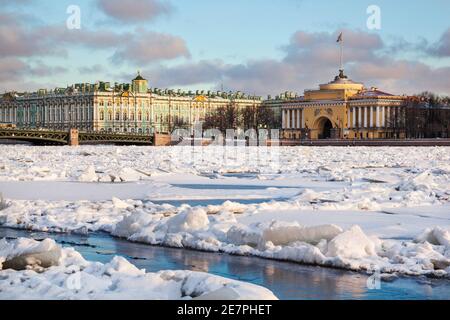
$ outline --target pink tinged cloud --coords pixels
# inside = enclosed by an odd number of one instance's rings
[[[149,64],[155,61],[177,59],[175,58],[183,57],[190,58],[190,53],[185,42],[182,38],[168,34],[164,34],[146,31],[148,32],[140,32],[138,37],[129,40],[129,42],[123,47],[117,50],[111,59],[115,62],[127,61],[136,64]]]
[[[172,12],[173,8],[167,1],[151,0],[97,0],[97,5],[105,14],[114,19],[122,22],[135,23],[149,21],[153,20],[158,17],[163,15],[167,15]]]

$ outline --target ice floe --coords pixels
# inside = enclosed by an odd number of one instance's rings
[[[71,248],[61,248],[53,240],[47,239],[40,242],[29,239],[22,238],[12,241],[0,240],[0,247],[0,267],[0,299],[12,299],[16,300],[27,299],[71,299],[85,300],[90,299],[186,299],[214,299],[237,300],[242,299],[269,300],[276,299],[273,293],[269,290],[260,286],[199,272],[185,271],[161,271],[157,273],[148,273],[144,270],[139,269],[122,257],[115,257],[107,264],[86,261],[78,252]]]

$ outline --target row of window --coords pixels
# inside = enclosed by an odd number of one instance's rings
[[[100,110],[99,115],[99,120],[102,121],[108,120],[109,121],[133,121],[138,120],[136,121],[142,122],[140,121],[151,121],[150,113],[148,111],[145,115],[145,120],[144,120],[143,115],[141,112],[138,112],[137,120],[134,113],[132,111],[129,115],[126,111],[122,113],[116,112],[114,118],[112,111],[107,112],[107,115],[105,119],[105,112],[102,110]],[[176,122],[187,122],[190,120],[186,117],[176,115],[172,116],[160,114],[155,114],[155,122],[167,122],[171,121]]]
[[[64,121],[62,120],[70,121],[74,120],[79,121],[89,121],[93,119],[92,109],[86,108],[75,108],[71,110],[49,108],[44,110],[41,106],[34,109],[28,108],[9,109],[11,110],[8,113],[4,112],[0,112],[0,121],[7,122],[16,122],[16,121],[28,123],[33,122],[40,122],[47,121],[51,122],[58,121]]]

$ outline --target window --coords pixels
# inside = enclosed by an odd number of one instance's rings
[[[113,115],[112,111],[108,111],[108,120],[111,121],[113,120]]]
[[[123,113],[123,121],[127,121],[128,119],[128,115],[126,111]]]
[[[100,112],[100,121],[104,121],[104,112],[102,109]]]
[[[117,121],[121,120],[120,119],[120,113],[118,112],[116,112],[115,119]]]

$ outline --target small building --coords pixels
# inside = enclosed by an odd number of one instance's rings
[[[405,112],[407,104],[407,97],[386,93],[375,88],[367,89],[362,83],[354,82],[345,75],[343,70],[340,70],[339,75],[331,82],[319,85],[319,89],[306,90],[303,96],[292,99],[287,99],[270,102],[271,107],[278,103],[281,109],[282,125],[282,137],[286,139],[366,139],[405,138]]]

